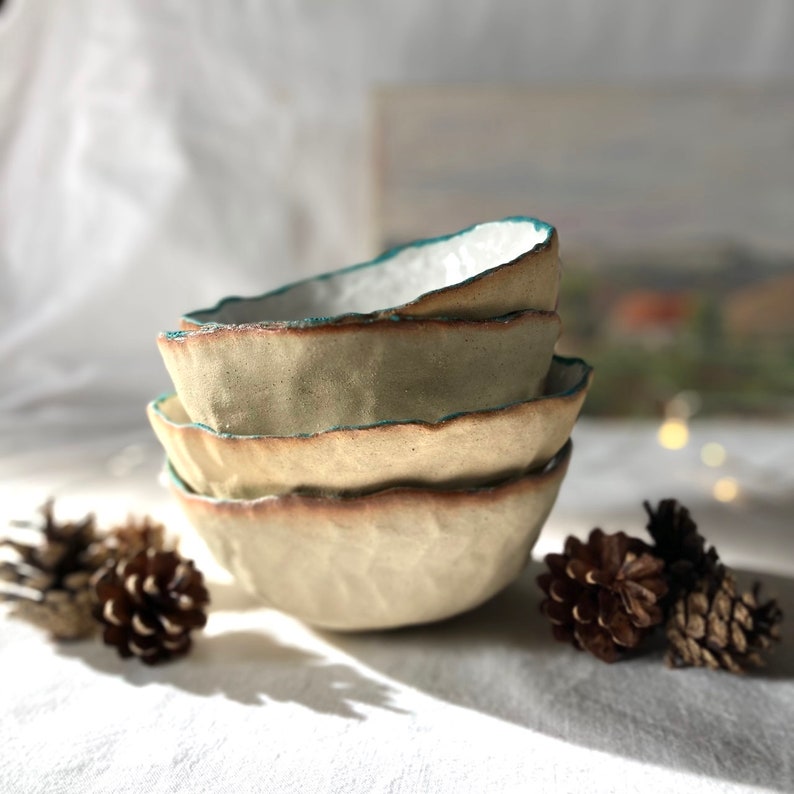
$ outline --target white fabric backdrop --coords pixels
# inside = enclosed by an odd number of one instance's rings
[[[760,0],[752,4],[714,0],[637,3],[632,0],[536,0],[532,2],[367,2],[361,0],[237,3],[118,0],[8,0],[0,17],[0,372],[0,416],[22,409],[42,419],[75,420],[102,405],[116,421],[143,422],[141,405],[169,385],[153,343],[157,330],[174,328],[179,314],[231,293],[257,293],[302,275],[346,264],[373,254],[371,156],[367,127],[367,90],[377,83],[411,81],[628,81],[669,79],[765,80],[794,75],[794,6],[786,0]]]

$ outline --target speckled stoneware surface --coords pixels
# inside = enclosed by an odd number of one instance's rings
[[[490,320],[457,320],[396,318],[283,327],[210,325],[196,331],[169,332],[158,337],[158,347],[189,419],[219,431],[240,434],[290,435],[320,432],[334,427],[372,424],[387,420],[417,419],[431,422],[453,413],[486,409],[541,395],[561,325],[557,313],[528,311]]]
[[[182,329],[194,329],[205,324],[302,323],[309,317],[320,323],[345,315],[393,314],[400,316],[484,319],[526,309],[552,310],[556,308],[559,286],[558,238],[553,226],[533,218],[516,217],[477,225],[451,235],[414,242],[386,253],[374,260],[292,284],[255,298],[226,298],[213,308],[194,311],[182,318]]]
[[[414,422],[385,423],[362,428],[342,428],[305,436],[245,436],[216,433],[205,426],[191,424],[177,395],[165,396],[149,404],[147,412],[153,428],[178,476],[196,493],[222,498],[245,499],[296,492],[368,492],[398,485],[429,485],[452,488],[470,487],[484,480],[512,477],[527,468],[544,464],[562,447],[569,436],[585,398],[593,370],[582,360],[554,357],[543,396],[496,409],[455,414],[436,423]]]
[[[451,491],[416,488],[395,488],[365,496],[345,498],[290,495],[252,500],[218,500],[190,493],[172,472],[172,488],[182,508],[217,560],[231,572],[242,586],[263,598],[270,605],[315,626],[348,631],[388,628],[438,620],[472,609],[501,590],[520,573],[555,500],[569,462],[571,447],[570,441],[542,473],[530,473],[485,488]]]

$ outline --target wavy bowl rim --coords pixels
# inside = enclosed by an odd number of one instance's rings
[[[561,323],[561,318],[557,309],[540,309],[526,308],[491,317],[473,318],[442,316],[400,315],[391,313],[355,314],[342,315],[324,320],[303,319],[296,321],[279,321],[233,324],[209,323],[196,328],[160,331],[157,336],[157,344],[178,343],[191,339],[247,335],[276,336],[285,334],[307,336],[319,334],[358,334],[362,331],[372,333],[386,329],[408,329],[438,327],[445,328],[497,328],[529,321],[533,319]]]
[[[230,508],[234,510],[252,511],[277,504],[322,505],[347,508],[397,499],[426,498],[445,500],[467,497],[489,496],[515,487],[541,484],[558,476],[564,477],[572,457],[573,443],[569,437],[563,446],[543,465],[523,470],[519,474],[473,487],[442,489],[428,486],[398,485],[367,493],[333,494],[295,493],[266,495],[251,499],[232,499],[196,493],[181,478],[170,459],[166,457],[164,470],[172,488],[176,490],[178,497],[213,508]]]
[[[578,366],[582,368],[581,375],[575,384],[564,391],[541,395],[523,400],[514,401],[489,408],[454,412],[433,421],[419,419],[385,420],[363,425],[338,425],[315,432],[286,435],[262,434],[241,434],[218,431],[206,424],[198,422],[181,423],[168,418],[159,407],[166,400],[178,396],[177,392],[166,392],[147,403],[147,410],[152,412],[160,422],[181,432],[194,431],[202,432],[220,440],[254,441],[268,439],[307,439],[325,437],[331,434],[350,432],[397,426],[432,428],[445,426],[465,419],[491,415],[524,405],[530,405],[553,400],[567,400],[588,389],[594,372],[594,367],[581,358],[556,355],[552,356],[552,365],[557,364],[572,368]]]

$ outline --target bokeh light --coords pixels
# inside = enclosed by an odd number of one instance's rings
[[[734,478],[728,477],[723,477],[716,481],[713,487],[713,496],[718,501],[726,503],[734,501],[737,497],[739,493],[739,487],[738,483]]]
[[[701,461],[707,466],[716,468],[721,466],[725,463],[727,456],[727,452],[724,446],[716,442],[707,442],[701,449]]]
[[[663,448],[671,450],[678,450],[684,448],[687,444],[689,440],[689,431],[687,423],[681,419],[675,418],[671,418],[664,421],[657,433],[658,442]]]
[[[686,390],[680,392],[667,402],[665,409],[665,416],[669,419],[676,419],[687,420],[693,417],[700,409],[702,405],[702,399],[697,391],[691,390]]]

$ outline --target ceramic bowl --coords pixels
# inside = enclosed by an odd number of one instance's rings
[[[228,297],[212,308],[192,312],[182,318],[182,329],[194,329],[207,324],[301,323],[310,317],[321,323],[347,316],[351,318],[374,314],[421,317],[446,317],[476,319],[495,317],[526,309],[552,310],[556,308],[559,285],[558,239],[553,226],[533,218],[516,217],[477,225],[452,235],[418,241],[390,251],[372,261],[295,283],[255,298]]]
[[[283,328],[258,325],[229,326],[211,325],[197,331],[178,331],[159,335],[158,346],[189,419],[223,432],[241,434],[292,435],[320,432],[334,427],[368,425],[384,421],[412,419],[434,422],[452,413],[490,408],[541,395],[561,323],[556,313],[528,311],[490,320],[462,320],[391,318]]]
[[[242,586],[263,598],[269,605],[319,627],[341,630],[381,629],[438,620],[469,610],[490,598],[515,579],[525,566],[532,547],[554,503],[569,462],[571,448],[570,441],[546,468],[490,485],[462,490],[445,491],[426,488],[395,488],[368,495],[344,498],[300,495],[274,496],[253,500],[220,500],[192,493],[171,471],[172,488],[180,505],[217,560],[233,574]]]
[[[412,421],[383,423],[366,427],[339,428],[315,434],[299,436],[283,436],[218,434],[206,426],[191,423],[177,395],[168,395],[150,403],[146,410],[153,428],[176,472],[193,492],[219,498],[246,499],[297,492],[320,493],[370,492],[398,485],[420,485],[453,488],[471,487],[485,479],[498,479],[516,475],[528,467],[545,464],[568,439],[586,395],[593,370],[582,360],[554,357],[543,396],[490,410],[453,414],[434,423]]]

